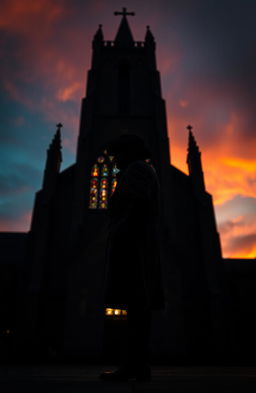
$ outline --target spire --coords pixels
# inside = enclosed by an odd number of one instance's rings
[[[135,13],[133,12],[128,12],[127,13],[126,8],[123,8],[122,12],[114,12],[114,15],[122,15],[122,19],[117,33],[115,39],[115,45],[125,47],[133,46],[134,45],[134,41],[126,16],[129,15],[135,15]]]
[[[53,152],[59,155],[60,162],[62,161],[61,146],[61,128],[64,126],[60,123],[59,122],[56,126],[57,128],[56,132],[54,136],[50,145],[49,146],[48,152]]]
[[[47,192],[48,194],[50,190],[52,190],[55,184],[56,176],[59,173],[62,160],[61,145],[61,128],[64,126],[60,123],[58,123],[56,132],[51,142],[47,151],[47,156],[44,174],[43,185],[43,189],[48,191]]]
[[[94,36],[93,43],[93,47],[94,49],[97,45],[101,45],[103,42],[104,38],[102,29],[102,25],[100,24],[97,31],[96,32]]]
[[[201,153],[197,144],[194,136],[192,132],[193,127],[190,125],[188,125],[187,128],[189,132],[188,141],[188,148],[187,161],[189,172],[189,176],[191,177],[193,185],[197,190],[198,191],[205,191],[204,178],[202,167],[201,158]]]
[[[187,128],[189,132],[188,150],[188,156],[194,155],[196,154],[200,155],[201,154],[199,150],[199,148],[197,144],[194,136],[192,132],[193,127],[190,125],[188,125]]]
[[[152,46],[150,47],[155,48],[155,40],[153,35],[150,29],[150,26],[146,26],[147,29],[145,37],[145,45]]]

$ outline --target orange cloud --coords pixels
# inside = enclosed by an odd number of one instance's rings
[[[256,233],[249,233],[251,234],[233,237],[231,238],[226,246],[226,251],[224,257],[233,258],[256,258]]]
[[[77,92],[81,90],[82,86],[81,87],[81,83],[77,82],[73,82],[75,83],[71,83],[71,85],[65,87],[58,90],[57,94],[57,98],[61,101],[65,102],[70,100],[74,100],[74,96],[75,97]]]
[[[235,168],[245,172],[246,173],[256,173],[256,160],[247,160],[243,158],[240,158],[235,157],[231,158],[223,158],[222,161],[225,166],[228,166],[234,169]]]
[[[195,121],[196,126],[194,132],[197,142],[202,153],[202,161],[207,191],[213,195],[215,207],[221,208],[226,202],[231,200],[238,195],[245,197],[256,198],[256,162],[255,158],[256,144],[256,139],[249,139],[238,137],[238,130],[239,126],[238,117],[232,114],[228,123],[221,126],[219,132],[222,136],[221,140],[217,137],[209,147],[208,141],[203,138],[203,131],[199,128],[202,126],[201,119]],[[221,211],[217,216],[223,252],[224,257],[241,257],[251,258],[256,256],[256,210],[251,212],[251,221],[243,215],[238,216],[235,206],[229,213],[229,219],[225,218],[224,224]],[[188,172],[186,161],[188,140],[186,126],[188,122],[182,115],[175,117],[175,112],[172,119],[168,118],[168,123],[170,132],[171,158],[173,164],[187,174]],[[240,204],[246,204],[246,200],[241,199]]]
[[[235,117],[231,115],[231,121],[226,125],[220,126],[219,132],[222,136],[221,140],[217,138],[209,145],[203,134],[204,130],[200,129],[200,120],[196,122],[197,126],[194,131],[197,142],[202,153],[202,160],[203,168],[207,190],[213,195],[215,204],[221,204],[239,194],[247,196],[256,197],[256,162],[255,158],[256,144],[256,139],[244,139],[233,137],[237,132],[238,125],[235,121]],[[172,163],[187,174],[186,153],[187,155],[187,133],[186,126],[188,122],[184,121],[184,118],[179,117],[168,120],[170,133]],[[247,151],[247,157],[244,156]]]

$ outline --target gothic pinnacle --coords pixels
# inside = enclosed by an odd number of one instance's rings
[[[187,128],[189,132],[189,136],[188,151],[189,153],[193,151],[194,153],[195,151],[199,152],[199,149],[194,136],[192,132],[193,127],[190,125],[188,125]]]
[[[155,45],[155,40],[153,35],[150,29],[150,27],[148,24],[146,27],[147,29],[145,37],[145,42],[151,44],[151,45]]]
[[[60,156],[60,161],[62,161],[61,152],[61,128],[64,126],[60,123],[56,124],[57,129],[50,145],[48,151],[54,151],[59,152]]]
[[[99,24],[98,29],[95,34],[94,37],[94,43],[95,41],[99,42],[102,42],[104,39],[102,28],[102,24]]]

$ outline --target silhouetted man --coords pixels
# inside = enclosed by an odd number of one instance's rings
[[[109,154],[114,155],[119,172],[117,187],[109,202],[110,227],[107,251],[107,282],[105,302],[107,308],[127,309],[127,337],[124,338],[126,346],[123,355],[122,365],[115,371],[101,373],[101,378],[108,380],[127,380],[134,377],[140,380],[150,380],[151,372],[148,363],[148,351],[150,331],[150,313],[151,309],[161,308],[163,304],[163,296],[159,260],[157,226],[159,203],[159,185],[155,169],[149,162],[150,155],[142,139],[134,135],[122,135],[109,149]]]

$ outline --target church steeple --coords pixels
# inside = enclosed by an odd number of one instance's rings
[[[61,145],[61,130],[62,124],[58,122],[56,132],[49,147],[47,151],[47,156],[42,187],[47,193],[52,190],[55,185],[57,175],[59,173],[62,160]]]
[[[201,153],[197,144],[194,136],[192,132],[192,126],[188,125],[187,129],[188,129],[189,133],[187,161],[189,172],[189,176],[191,177],[193,185],[197,191],[205,191],[204,178],[204,176],[202,168],[201,157]]]
[[[114,41],[116,46],[125,47],[130,47],[134,46],[134,40],[126,16],[129,15],[135,15],[135,13],[133,12],[128,12],[127,13],[126,8],[123,8],[122,12],[114,12],[114,15],[122,15],[122,19]]]

